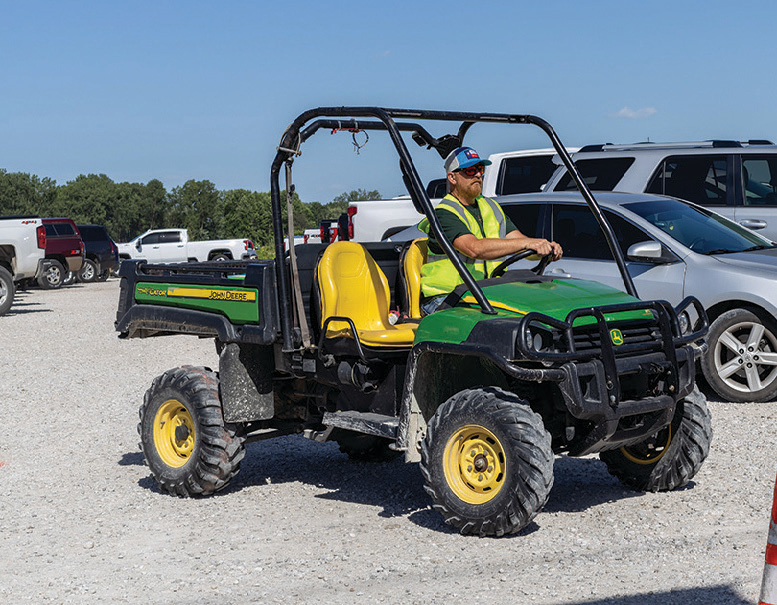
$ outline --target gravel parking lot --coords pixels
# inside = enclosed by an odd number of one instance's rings
[[[293,436],[249,445],[240,473],[225,491],[205,499],[180,499],[159,492],[138,448],[138,408],[153,377],[182,364],[218,366],[213,341],[181,336],[120,341],[113,329],[119,280],[107,282],[19,293],[10,313],[0,319],[0,399],[0,601],[6,603],[247,603],[354,603],[721,604],[758,602],[775,476],[776,404],[735,404],[711,401],[714,437],[709,458],[690,486],[668,494],[637,494],[622,487],[596,458],[555,458],[555,486],[545,509],[521,534],[499,539],[462,537],[444,525],[425,494],[417,464],[350,462],[335,444],[318,444]]]

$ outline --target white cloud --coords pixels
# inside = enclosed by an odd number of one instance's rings
[[[389,57],[391,53],[390,49],[376,55],[376,58],[380,58],[380,59]]]
[[[657,110],[653,107],[644,107],[636,110],[626,106],[616,113],[610,116],[614,118],[632,119],[647,118],[657,113]]]

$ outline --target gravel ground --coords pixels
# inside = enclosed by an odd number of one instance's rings
[[[119,280],[104,283],[72,286],[58,291],[20,292],[10,313],[0,319],[0,400],[0,602],[7,603],[247,603],[494,603],[581,604],[752,603],[758,600],[775,475],[774,451],[777,410],[774,404],[738,404],[710,401],[715,433],[710,456],[690,486],[667,494],[639,494],[623,488],[596,458],[556,458],[554,487],[544,511],[522,533],[502,539],[463,537],[451,531],[431,508],[416,464],[350,462],[335,444],[317,444],[296,436],[250,444],[239,474],[226,490],[206,499],[180,499],[159,492],[138,449],[138,408],[153,377],[182,364],[218,366],[213,341],[181,336],[120,341],[113,329]]]

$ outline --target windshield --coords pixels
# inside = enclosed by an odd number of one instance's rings
[[[714,214],[705,209],[691,206],[676,200],[665,199],[624,204],[624,207],[640,216],[679,242],[697,253],[706,254],[720,254],[774,247],[772,242],[725,218]]]

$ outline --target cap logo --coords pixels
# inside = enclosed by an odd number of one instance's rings
[[[465,157],[468,159],[480,159],[478,153],[474,150],[470,148],[470,149],[465,150]]]

